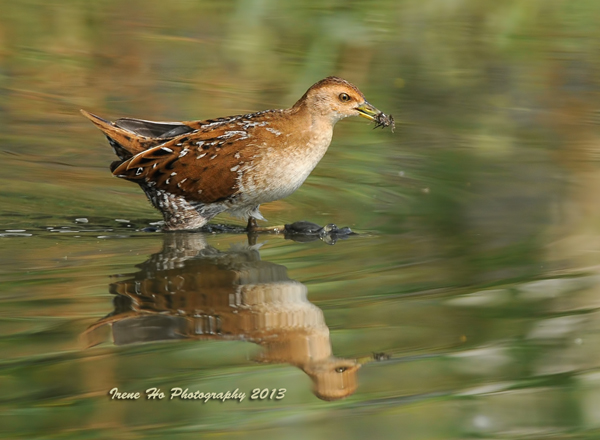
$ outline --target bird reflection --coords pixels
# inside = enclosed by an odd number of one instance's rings
[[[313,380],[315,396],[325,400],[337,400],[353,394],[357,387],[357,371],[360,366],[358,360],[337,358],[333,355],[329,333],[322,311],[308,300],[306,285],[288,278],[286,267],[261,260],[257,246],[239,245],[224,253],[206,244],[204,233],[174,233],[165,235],[162,251],[151,256],[131,278],[110,284],[110,292],[115,295],[115,311],[90,327],[84,335],[88,347],[101,342],[99,329],[111,324],[114,343],[118,345],[174,339],[217,340],[242,340],[255,343],[263,347],[256,361],[268,363],[288,363],[301,369]]]

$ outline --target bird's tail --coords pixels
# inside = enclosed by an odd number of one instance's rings
[[[118,157],[122,160],[128,159],[145,150],[154,144],[151,139],[139,135],[133,132],[117,126],[113,123],[98,116],[90,113],[82,109],[81,113],[93,123],[105,134]]]

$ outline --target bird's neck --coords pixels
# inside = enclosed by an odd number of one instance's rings
[[[289,110],[292,116],[292,120],[296,121],[296,125],[298,132],[302,132],[307,142],[316,145],[323,145],[325,150],[330,143],[333,133],[333,128],[337,120],[330,114],[320,112],[314,108],[309,109],[307,105],[303,102],[299,102]]]

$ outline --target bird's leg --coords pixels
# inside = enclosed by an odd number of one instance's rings
[[[250,216],[249,218],[248,216],[248,221],[246,229],[247,232],[257,232],[259,228],[257,223],[256,219]]]
[[[253,246],[257,244],[257,233],[258,225],[256,219],[250,216],[249,216],[247,225],[246,229],[248,240],[248,244],[249,246]]]

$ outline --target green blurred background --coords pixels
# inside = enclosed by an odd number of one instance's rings
[[[236,1],[0,1],[0,433],[9,438],[170,438],[174,437],[291,438],[597,438],[600,434],[600,353],[592,341],[599,341],[600,161],[600,2],[556,0]],[[374,130],[362,119],[338,123],[330,150],[300,190],[286,199],[261,207],[270,225],[303,220],[352,227],[362,235],[327,247],[323,242],[297,243],[261,236],[261,259],[286,267],[290,278],[308,286],[309,299],[324,312],[335,354],[350,359],[381,351],[392,353],[392,361],[362,367],[358,392],[342,402],[321,402],[312,395],[308,379],[291,365],[259,365],[250,360],[257,347],[241,342],[158,343],[116,347],[110,342],[83,351],[79,336],[113,309],[108,287],[116,275],[132,273],[163,245],[164,235],[135,232],[160,218],[135,185],[111,177],[108,167],[114,156],[100,132],[79,114],[80,107],[110,119],[127,116],[153,120],[201,119],[291,106],[310,85],[328,75],[338,75],[356,84],[372,104],[395,117],[397,130]],[[290,391],[282,402],[241,403],[110,402],[105,393],[115,385],[130,390],[181,385],[218,389],[286,386]],[[245,236],[217,235],[207,237],[209,244],[223,251],[245,242]]]

